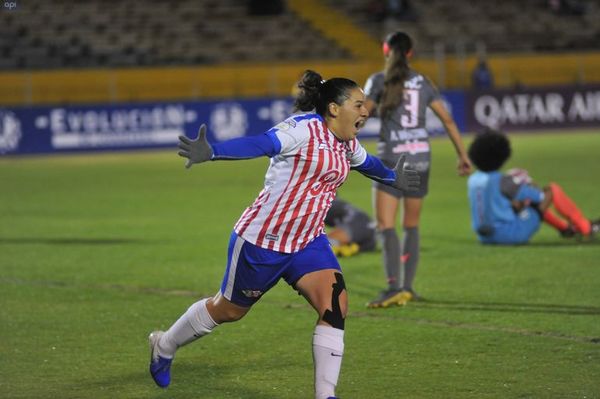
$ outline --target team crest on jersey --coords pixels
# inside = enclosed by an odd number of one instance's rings
[[[251,298],[256,298],[260,297],[263,293],[262,291],[258,290],[242,290],[242,292],[246,297]]]
[[[290,129],[296,127],[296,123],[295,121],[290,119],[282,122],[276,125],[275,128],[279,130],[285,131]]]

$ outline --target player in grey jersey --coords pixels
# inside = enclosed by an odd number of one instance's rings
[[[443,124],[455,148],[458,158],[458,173],[462,176],[468,175],[472,168],[456,125],[451,115],[446,108],[437,89],[429,79],[410,68],[407,64],[413,53],[412,40],[406,33],[396,32],[388,35],[383,45],[385,61],[385,70],[370,76],[365,85],[366,106],[372,116],[377,109],[381,122],[380,136],[378,144],[378,155],[386,165],[393,166],[400,155],[407,154],[407,160],[419,173],[422,182],[419,191],[409,193],[387,187],[380,184],[374,184],[374,201],[375,213],[383,249],[383,260],[389,288],[382,291],[378,297],[366,305],[371,308],[386,307],[393,305],[402,305],[417,298],[412,285],[415,276],[419,258],[419,221],[423,200],[428,191],[428,182],[431,158],[429,135],[425,127],[425,116],[427,107],[431,108]],[[395,226],[401,198],[403,209],[403,241],[401,247]]]

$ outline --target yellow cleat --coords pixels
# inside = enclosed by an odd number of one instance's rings
[[[335,255],[339,257],[349,257],[358,254],[360,250],[360,247],[355,243],[350,243],[350,244],[338,246],[332,246],[332,249]]]
[[[380,296],[371,302],[367,303],[367,308],[386,308],[392,306],[402,306],[406,305],[409,301],[413,300],[413,295],[410,291],[394,290],[386,290],[381,292]]]
[[[355,255],[359,252],[360,249],[357,243],[351,243],[351,244],[345,245],[341,247],[340,248],[340,256],[345,257],[349,257]]]

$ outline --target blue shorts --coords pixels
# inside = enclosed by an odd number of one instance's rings
[[[510,245],[523,244],[527,243],[530,239],[537,231],[541,224],[541,218],[538,212],[529,206],[519,213],[517,218],[511,222],[494,226],[494,231],[492,235],[487,237],[479,236],[481,243],[498,244],[506,244]]]
[[[230,239],[228,251],[228,261],[220,292],[228,300],[240,306],[249,307],[255,303],[282,278],[290,285],[294,286],[301,277],[311,272],[327,269],[336,269],[341,271],[339,263],[333,252],[325,234],[318,236],[304,248],[297,252],[289,254],[261,248],[246,241],[233,232]]]

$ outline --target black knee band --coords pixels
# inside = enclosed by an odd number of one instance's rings
[[[332,310],[326,310],[322,318],[322,320],[326,322],[335,328],[339,329],[344,330],[345,320],[342,314],[339,298],[342,292],[342,291],[346,289],[345,284],[342,273],[335,273],[336,282],[332,286]]]

